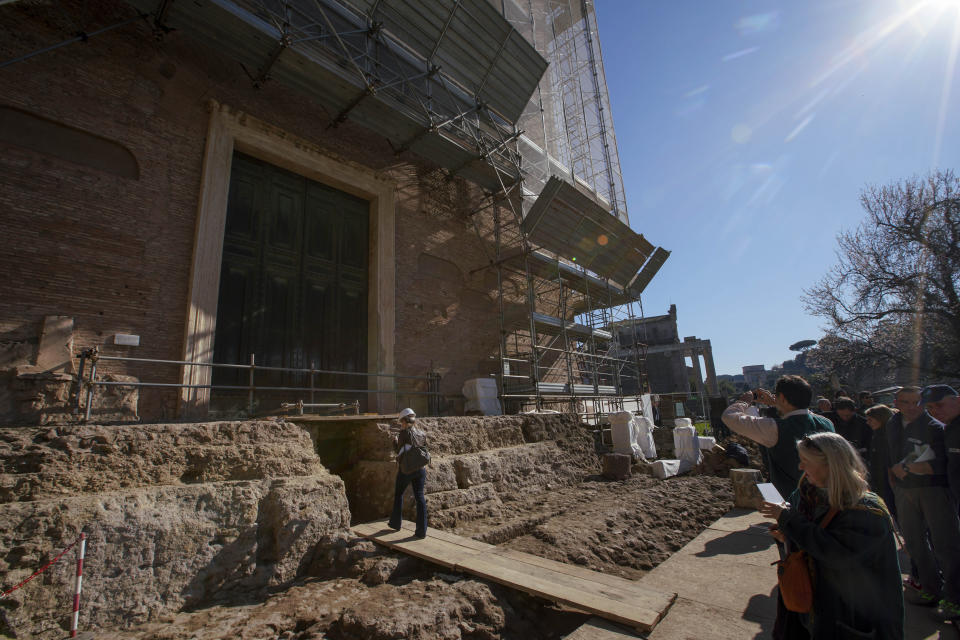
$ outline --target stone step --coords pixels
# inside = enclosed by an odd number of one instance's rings
[[[122,428],[92,425],[49,428],[0,428],[0,502],[24,501],[133,487],[312,475],[324,469],[308,435],[295,425],[262,421],[260,422],[153,425]]]

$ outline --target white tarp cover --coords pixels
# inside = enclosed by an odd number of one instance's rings
[[[657,457],[656,450],[652,434],[653,424],[649,419],[643,416],[635,416],[627,410],[610,414],[611,432],[614,452],[626,454],[652,461]]]
[[[651,419],[645,416],[636,416],[632,419],[636,426],[637,435],[636,441],[647,460],[654,460],[657,456],[656,449],[652,433],[654,425]]]
[[[716,440],[714,437],[704,436],[698,436],[699,449],[702,451],[707,450],[712,450],[716,444]]]
[[[480,411],[484,415],[502,415],[502,410],[497,395],[497,384],[494,378],[473,378],[465,381],[462,388],[465,399],[465,411]]]
[[[611,435],[614,453],[630,455],[635,458],[643,457],[643,453],[641,448],[637,442],[637,428],[633,420],[633,416],[628,411],[620,411],[612,414],[609,417],[611,425]]]
[[[667,459],[663,460],[658,460],[651,465],[652,472],[654,476],[660,479],[665,479],[669,477],[676,476],[680,471],[681,461],[673,459]]]
[[[684,473],[690,470],[700,462],[701,458],[701,454],[697,440],[696,429],[692,426],[677,426],[674,430],[674,436],[675,454],[680,460],[680,473]]]

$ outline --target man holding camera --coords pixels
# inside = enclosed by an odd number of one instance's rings
[[[795,375],[785,375],[778,379],[773,393],[762,389],[746,393],[723,412],[722,419],[725,425],[733,431],[756,442],[767,449],[767,459],[770,481],[785,498],[796,489],[800,479],[799,460],[796,443],[805,436],[820,431],[834,431],[833,424],[826,418],[811,412],[808,407],[812,399],[812,389],[804,379]],[[748,414],[748,408],[753,401],[775,407],[780,417],[758,417]]]
[[[938,615],[945,620],[960,620],[960,523],[948,480],[948,465],[943,424],[926,411],[927,405],[937,399],[934,390],[928,390],[926,397],[919,387],[902,387],[896,394],[894,403],[899,412],[888,420],[887,431],[892,460],[900,460],[890,468],[898,518],[906,548],[917,569],[920,584],[909,583],[918,591],[908,591],[911,599],[922,605],[938,606]]]

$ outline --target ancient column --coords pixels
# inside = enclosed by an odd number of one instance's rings
[[[714,363],[712,355],[712,346],[708,340],[704,340],[703,354],[707,375],[707,383],[710,394],[714,396],[719,396],[720,394],[719,388],[716,376]]]
[[[702,398],[704,394],[703,378],[699,360],[699,352],[696,347],[692,347],[688,350],[692,360],[694,372],[696,380],[697,391]]]

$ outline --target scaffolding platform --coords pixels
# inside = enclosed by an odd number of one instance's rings
[[[620,287],[612,282],[590,274],[579,268],[559,259],[540,249],[535,249],[525,252],[519,248],[505,253],[500,259],[518,273],[524,273],[524,258],[527,257],[527,266],[531,274],[545,280],[554,280],[560,278],[569,289],[576,291],[583,295],[592,297],[605,306],[615,306],[629,302],[634,299]]]
[[[352,526],[353,533],[376,543],[455,571],[471,574],[516,590],[586,612],[643,631],[650,631],[664,615],[676,598],[676,593],[655,591],[629,580],[507,549],[430,528],[425,539],[414,538],[412,522],[404,522],[401,531],[390,530],[385,520]]]
[[[608,341],[612,339],[612,332],[601,329],[592,329],[584,325],[568,320],[563,320],[559,318],[538,312],[532,312],[531,316],[539,333],[546,335],[559,335],[565,331],[569,337],[586,339],[592,337],[595,339]]]
[[[617,395],[617,389],[611,385],[599,385],[595,388],[592,384],[575,384],[571,387],[570,383],[554,382],[537,382],[536,391],[543,395],[582,396],[586,398],[597,396],[610,396]],[[534,394],[534,387],[529,384],[507,384],[505,388],[507,394],[512,395],[524,393]]]

